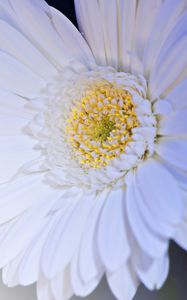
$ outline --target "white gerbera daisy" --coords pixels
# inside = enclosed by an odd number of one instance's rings
[[[3,280],[8,286],[27,285],[37,282],[38,300],[67,300],[73,295],[86,296],[94,290],[104,275],[117,299],[132,300],[140,281],[149,289],[160,288],[167,277],[169,265],[168,250],[170,238],[187,250],[187,81],[187,37],[186,33],[187,15],[187,0],[75,0],[76,13],[82,36],[63,14],[40,0],[0,0],[0,180],[0,266],[3,270]]]

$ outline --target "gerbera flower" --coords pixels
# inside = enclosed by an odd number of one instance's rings
[[[186,34],[187,14],[187,0],[74,0],[80,32],[58,11],[41,0],[0,0],[0,162],[1,166],[0,205],[0,266],[3,270],[3,280],[8,286],[27,285],[37,282],[38,300],[68,299],[73,295],[86,296],[93,291],[104,275],[116,299],[132,300],[140,281],[149,289],[160,288],[166,279],[169,267],[168,248],[171,238],[187,250],[186,196],[187,184],[187,88],[187,38]]]

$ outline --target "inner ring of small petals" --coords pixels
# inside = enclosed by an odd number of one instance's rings
[[[133,102],[132,96],[128,90],[116,84],[104,80],[101,82],[95,82],[91,88],[85,91],[83,96],[80,100],[76,102],[74,106],[70,112],[66,127],[67,141],[71,147],[73,156],[78,160],[80,165],[84,168],[100,168],[108,165],[114,158],[119,157],[121,153],[124,153],[128,142],[132,140],[132,129],[138,127],[139,124],[135,110],[135,106]]]

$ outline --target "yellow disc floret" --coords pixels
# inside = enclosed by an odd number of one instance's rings
[[[104,80],[100,82],[95,82],[92,87],[85,91],[84,95],[80,100],[76,102],[70,113],[66,128],[67,140],[71,147],[73,154],[83,168],[100,168],[109,164],[111,160],[125,152],[126,145],[132,139],[132,129],[138,126],[138,122],[132,97],[128,90],[116,84]]]

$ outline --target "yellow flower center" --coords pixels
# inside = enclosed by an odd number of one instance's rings
[[[81,99],[75,103],[75,105],[70,112],[66,127],[67,140],[72,150],[73,154],[83,168],[100,168],[107,165],[116,157],[125,152],[126,145],[132,140],[132,129],[139,125],[132,97],[128,90],[120,86],[115,83],[111,83],[105,80],[101,82],[95,82],[93,86],[86,91]]]

